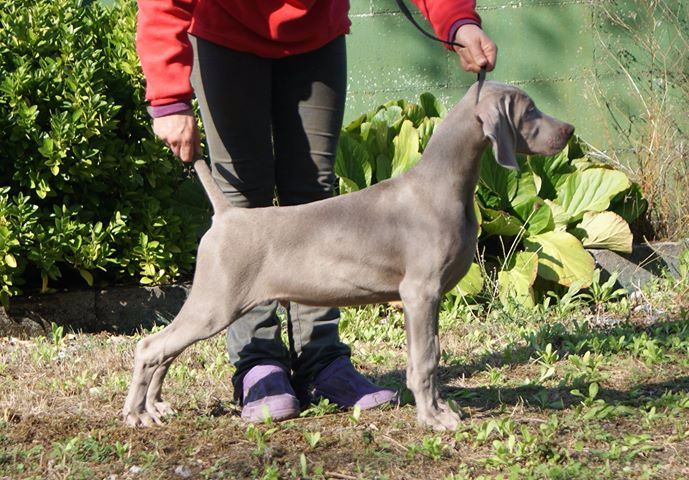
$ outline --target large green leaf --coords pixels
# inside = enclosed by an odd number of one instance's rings
[[[501,209],[506,209],[516,194],[518,189],[518,173],[513,170],[502,167],[496,162],[489,148],[484,153],[481,161],[480,180],[480,185],[500,197]]]
[[[567,211],[560,205],[550,200],[545,199],[545,204],[549,207],[552,214],[555,226],[555,230],[559,231],[563,231],[567,229],[567,227],[571,220],[571,217]]]
[[[368,119],[366,114],[363,114],[351,122],[343,128],[344,131],[350,133],[356,132],[361,126],[365,121],[366,123]]]
[[[403,110],[400,106],[396,105],[390,105],[382,108],[376,113],[372,119],[372,123],[383,123],[389,127],[394,128],[398,126],[402,122],[404,118],[403,114]]]
[[[388,124],[383,121],[371,121],[371,131],[368,142],[372,148],[372,152],[387,153],[390,148],[389,146],[391,138],[395,136],[395,131]]]
[[[374,125],[370,122],[364,122],[360,124],[359,134],[362,140],[367,141],[369,137],[372,130],[372,125]]]
[[[519,219],[511,215],[506,212],[492,209],[482,208],[481,212],[483,219],[481,225],[482,230],[489,235],[504,236],[516,236],[522,230],[523,226]]]
[[[513,206],[515,212],[521,220],[526,226],[528,234],[536,234],[555,229],[555,224],[552,211],[546,202],[537,196],[532,196],[520,204]]]
[[[514,207],[532,199],[537,195],[538,191],[535,181],[537,177],[526,171],[521,171],[517,177],[517,187],[514,196],[510,200],[511,205]]]
[[[335,168],[336,175],[341,178],[349,191],[353,191],[365,188],[371,185],[372,173],[372,169],[370,156],[367,150],[356,140],[351,135],[343,134],[340,138],[336,155]]]
[[[403,109],[404,116],[408,119],[417,127],[427,118],[426,113],[422,106],[414,103],[408,103]]]
[[[405,119],[402,123],[399,135],[393,140],[394,148],[394,155],[392,161],[392,171],[391,176],[395,176],[408,170],[416,164],[421,157],[419,150],[419,137],[417,129],[413,126],[412,122]]]
[[[530,251],[538,252],[539,262],[538,274],[545,279],[556,282],[562,285],[569,286],[576,281],[586,288],[591,282],[594,269],[594,259],[587,253],[579,240],[571,234],[561,231],[554,231],[532,236],[524,240],[525,248]]]
[[[424,151],[436,127],[441,123],[441,119],[437,118],[426,118],[421,123],[418,128],[419,138],[420,143],[419,148],[422,153]]]
[[[633,236],[627,223],[624,219],[615,213],[608,211],[604,212],[588,212],[584,214],[582,222],[571,232],[582,240],[584,248],[605,249],[626,253],[631,253],[632,249]]]
[[[443,117],[447,111],[445,107],[435,96],[428,92],[420,94],[420,101],[421,105],[426,113],[430,117]]]
[[[481,210],[481,207],[476,196],[474,196],[473,208],[475,215],[477,221],[478,227],[477,237],[480,237],[482,233],[482,229],[483,217]]]
[[[375,177],[378,182],[385,180],[391,177],[392,173],[392,162],[387,154],[381,153],[376,158],[376,162]]]
[[[538,271],[538,254],[535,252],[517,252],[511,259],[506,268],[498,273],[499,296],[503,304],[507,304],[510,298],[525,306],[534,306],[534,292],[532,286],[536,278]]]
[[[555,156],[541,156],[537,155],[529,156],[527,160],[529,168],[538,179],[535,183],[538,188],[537,192],[541,198],[553,200],[557,194],[556,187],[559,183],[563,175],[574,171],[568,156],[568,147]]]
[[[614,169],[611,165],[601,160],[589,157],[583,157],[572,160],[572,164],[577,171],[583,171],[592,168],[599,168]]]
[[[375,150],[374,155],[380,153],[386,153],[390,150],[391,140],[396,136],[401,124],[404,120],[403,112],[402,108],[392,102],[388,102],[387,106],[381,107],[371,119],[371,131],[373,136],[370,135],[372,144],[371,145]]]
[[[482,276],[481,269],[479,265],[475,263],[472,263],[468,271],[451,292],[456,295],[467,296],[474,296],[479,294],[483,290],[484,280]]]
[[[584,213],[588,211],[600,212],[607,209],[612,199],[619,193],[627,189],[631,186],[630,180],[623,172],[601,168],[592,168],[584,171],[567,174],[565,179],[557,188],[558,195],[555,201],[561,205],[571,217],[571,221],[576,221],[582,218]]]
[[[618,194],[611,202],[609,210],[613,211],[630,223],[634,222],[639,216],[646,212],[649,203],[643,198],[643,194],[641,188],[638,184],[634,183],[629,189]]]

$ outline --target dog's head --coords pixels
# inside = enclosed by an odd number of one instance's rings
[[[553,155],[562,150],[574,132],[573,126],[542,113],[527,94],[518,88],[494,82],[486,82],[482,89],[474,112],[482,126],[484,135],[491,141],[495,158],[500,165],[513,169],[519,169],[515,153],[528,154]]]

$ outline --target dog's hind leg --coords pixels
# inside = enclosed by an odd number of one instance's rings
[[[159,418],[168,415],[175,414],[174,409],[170,406],[168,402],[163,401],[161,393],[163,382],[169,368],[169,367],[176,358],[176,356],[172,356],[163,362],[155,371],[152,377],[146,396],[146,412],[157,412]]]
[[[401,287],[400,292],[404,310],[408,348],[407,383],[415,398],[419,423],[441,430],[457,428],[459,418],[440,397],[436,372],[440,356],[438,329],[438,315],[440,296],[440,290],[429,290],[428,285],[421,282],[411,282],[405,281]]]
[[[210,337],[218,333],[228,326],[237,315],[227,306],[220,306],[211,301],[202,294],[203,289],[192,289],[190,296],[172,323],[163,330],[139,341],[136,348],[132,383],[123,410],[124,421],[133,426],[140,425],[147,426],[161,423],[160,416],[172,410],[159,398],[163,380],[172,361],[186,348],[196,342]]]

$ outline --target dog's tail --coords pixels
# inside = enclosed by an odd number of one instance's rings
[[[231,205],[218,186],[213,178],[209,167],[203,159],[198,159],[194,161],[194,168],[211,203],[214,213],[218,214],[231,207]]]

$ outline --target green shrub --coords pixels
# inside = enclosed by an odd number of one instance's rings
[[[567,287],[577,284],[586,288],[593,279],[594,261],[584,248],[602,248],[625,252],[631,251],[633,237],[628,224],[637,218],[647,208],[638,185],[631,182],[623,172],[615,170],[588,152],[585,143],[574,137],[565,149],[557,156],[518,156],[521,170],[517,172],[500,167],[494,160],[490,148],[483,155],[475,208],[480,225],[480,245],[496,266],[498,290],[503,301],[513,296],[519,303],[533,304],[535,298],[534,285],[538,277],[546,287],[554,283]],[[340,178],[340,194],[360,189],[411,168],[419,159],[435,128],[446,110],[430,93],[424,93],[417,104],[403,100],[389,102],[358,118],[343,129],[336,161],[336,172]],[[476,295],[484,288],[482,269],[474,265],[457,287],[463,294]]]
[[[96,3],[83,7],[78,0],[5,0],[0,11],[0,140],[0,273],[2,285],[0,299],[6,306],[10,296],[20,293],[19,286],[50,288],[52,280],[78,272],[89,285],[101,280],[111,282],[134,278],[144,283],[169,281],[192,267],[198,234],[207,221],[207,205],[199,188],[183,175],[183,166],[154,138],[144,106],[144,84],[134,46],[136,2],[127,0],[107,9]]]

